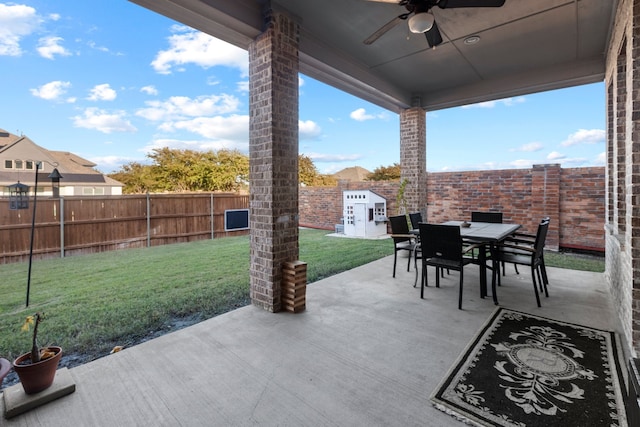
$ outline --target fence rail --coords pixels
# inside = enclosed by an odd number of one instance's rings
[[[145,247],[215,238],[230,235],[247,234],[248,231],[224,231],[224,211],[231,209],[247,209],[249,204],[249,196],[221,193],[105,196],[51,198],[38,196],[35,216],[33,258],[50,258],[128,248]],[[33,212],[33,198],[27,210],[9,210],[9,199],[3,198],[0,202],[0,264],[28,260]]]

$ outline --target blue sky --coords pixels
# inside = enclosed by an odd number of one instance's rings
[[[248,152],[248,53],[124,0],[39,0],[0,4],[0,92],[2,96],[1,129],[26,136],[47,149],[73,152],[96,163],[99,170],[108,173],[131,161],[146,162],[146,154],[158,147],[205,150],[227,148]],[[565,167],[604,166],[605,143],[605,98],[603,82],[584,86],[427,113],[427,168],[431,172],[529,167],[533,164],[560,163]],[[330,173],[355,165],[371,170],[399,162],[399,116],[301,74],[300,79],[300,152],[312,158],[321,173]]]

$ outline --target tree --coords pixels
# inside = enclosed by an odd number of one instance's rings
[[[336,184],[336,180],[332,176],[320,174],[317,169],[312,160],[307,156],[300,154],[298,158],[299,174],[299,184],[309,186],[332,186]]]
[[[367,180],[372,181],[393,181],[400,180],[401,175],[401,171],[399,163],[395,163],[390,166],[381,166],[375,169],[367,178]]]
[[[134,162],[123,166],[120,170],[108,176],[126,184],[123,193],[166,192],[211,191],[222,191],[233,192],[248,187],[249,163],[249,157],[236,150],[225,150],[201,152],[193,150],[182,150],[166,148],[153,150],[147,157],[153,162],[149,165],[143,165]]]
[[[137,162],[132,162],[122,166],[120,170],[107,176],[124,184],[123,191],[124,194],[136,194],[145,193],[153,190],[156,181],[152,175],[151,166],[142,164]]]

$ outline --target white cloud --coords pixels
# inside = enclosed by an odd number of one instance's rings
[[[589,144],[604,143],[606,138],[605,131],[600,129],[593,129],[589,130],[581,129],[576,132],[568,136],[566,140],[561,143],[562,146],[569,146],[581,144]]]
[[[172,29],[174,34],[168,38],[169,48],[158,53],[150,65],[160,74],[170,74],[174,67],[180,67],[187,64],[194,64],[204,68],[208,68],[220,65],[240,69],[243,75],[248,75],[248,56],[246,51],[223,41],[201,32],[182,26],[174,25]]]
[[[461,108],[493,108],[499,105],[510,106],[526,102],[526,98],[522,96],[521,97],[511,98],[505,98],[500,100],[496,100],[477,103],[464,106]]]
[[[35,89],[30,89],[31,94],[36,97],[47,100],[55,101],[60,100],[67,91],[71,86],[71,82],[56,81],[52,81],[41,86]]]
[[[203,116],[208,116],[220,114],[227,114],[237,112],[240,104],[239,99],[231,95],[224,94],[220,95],[201,96],[194,99],[183,96],[175,96],[163,101],[148,101],[144,103],[148,106],[137,111],[136,115],[152,121],[166,121],[168,122]]]
[[[70,56],[71,54],[68,50],[61,45],[61,43],[64,39],[60,37],[50,36],[48,37],[44,37],[39,39],[37,50],[39,54],[43,57],[47,59],[55,60],[55,55],[66,56]]]
[[[241,81],[237,82],[237,90],[242,93],[248,93],[249,91],[249,81],[247,80],[245,81]]]
[[[232,115],[227,117],[220,116],[210,117],[201,117],[161,124],[159,129],[165,132],[185,131],[197,134],[206,139],[193,142],[199,148],[208,150],[225,148],[228,149],[237,149],[243,151],[248,151],[249,129],[249,115]],[[185,144],[185,141],[176,139],[181,144]]]
[[[542,143],[537,142],[533,142],[531,143],[523,144],[523,145],[515,149],[509,150],[512,151],[531,152],[540,151],[543,147]]]
[[[93,87],[90,91],[90,93],[87,99],[93,101],[111,101],[116,99],[117,95],[116,91],[111,88],[109,84],[101,84]]]
[[[532,167],[533,163],[535,163],[530,160],[523,159],[520,159],[509,162],[509,165],[516,168],[528,168]]]
[[[311,120],[305,121],[299,121],[299,139],[303,140],[314,139],[318,138],[321,135],[322,131],[319,125]]]
[[[22,38],[31,34],[39,27],[41,20],[37,15],[36,10],[32,7],[24,5],[11,4],[6,4],[0,3],[0,56],[19,56],[23,53],[20,44]]]
[[[347,162],[361,159],[364,156],[360,154],[329,154],[315,153],[305,153],[306,157],[307,156],[315,162]]]
[[[303,78],[299,76],[298,79],[299,80],[298,85],[300,87],[302,87],[304,84],[305,83]]]
[[[556,160],[565,159],[566,157],[567,156],[556,151],[553,151],[547,155],[547,159],[550,160]]]
[[[81,116],[76,116],[72,117],[75,126],[77,127],[96,130],[108,134],[115,132],[134,132],[138,130],[126,119],[126,112],[122,111],[116,111],[111,113],[95,108],[87,108]]]
[[[357,121],[364,121],[376,119],[383,119],[387,117],[384,113],[376,114],[378,115],[367,114],[365,109],[363,108],[359,108],[350,113],[350,118]]]
[[[149,86],[145,86],[140,89],[140,92],[144,93],[148,95],[154,95],[152,96],[158,95],[159,92],[158,91],[153,85],[147,85]]]
[[[598,166],[604,166],[606,165],[607,157],[606,152],[601,152],[596,158],[594,162],[595,165]]]
[[[110,52],[109,48],[102,46],[98,46],[94,41],[91,41],[87,42],[87,44],[90,48],[103,52]]]
[[[135,161],[143,164],[143,160],[125,157],[115,156],[96,156],[94,157],[90,157],[89,160],[96,164],[96,168],[104,173],[110,173],[115,171],[121,168],[125,164],[130,163]]]

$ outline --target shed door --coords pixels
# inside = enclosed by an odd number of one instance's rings
[[[367,215],[366,204],[355,204],[354,210],[355,224],[355,236],[361,237],[365,237],[366,233],[366,227]]]

